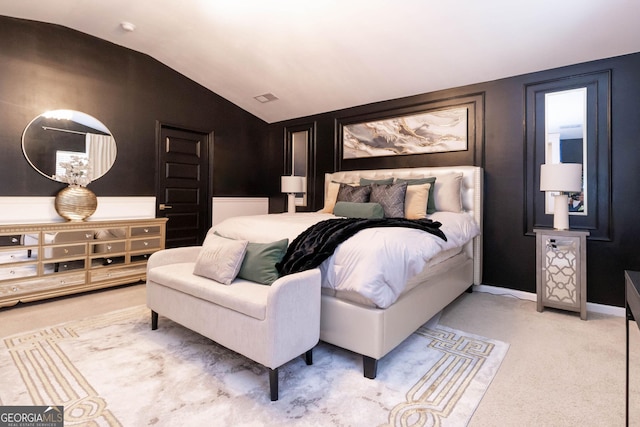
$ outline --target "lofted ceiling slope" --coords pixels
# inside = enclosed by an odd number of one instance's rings
[[[445,1],[423,0],[218,0],[0,0],[0,15],[59,24],[149,55],[269,123],[385,100],[435,91],[640,51],[640,0],[459,0]],[[253,97],[272,93],[278,100],[262,103]],[[124,21],[135,24],[135,31],[126,31],[119,24]]]

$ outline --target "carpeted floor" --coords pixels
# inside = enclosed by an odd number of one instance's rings
[[[143,426],[205,425],[244,426],[286,425],[349,426],[393,426],[397,425],[458,426],[466,425],[497,372],[508,349],[507,344],[431,323],[423,327],[395,350],[380,361],[378,379],[370,380],[363,377],[360,356],[321,342],[314,352],[314,364],[308,367],[300,357],[280,368],[280,401],[269,401],[267,369],[161,317],[159,330],[150,331],[149,311],[142,305],[4,338],[0,346],[0,370],[3,374],[3,386],[0,390],[0,405],[65,405],[65,425]]]

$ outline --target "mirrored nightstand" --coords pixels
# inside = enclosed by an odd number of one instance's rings
[[[586,304],[586,238],[589,234],[589,231],[542,229],[534,229],[536,236],[536,266],[537,276],[536,281],[537,303],[537,309],[540,313],[545,306],[555,308],[578,312],[582,321],[587,319]]]

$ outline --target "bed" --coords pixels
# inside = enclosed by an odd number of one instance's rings
[[[243,239],[263,243],[285,238],[291,242],[311,225],[343,215],[345,203],[336,204],[336,188],[347,185],[354,186],[370,184],[407,182],[405,197],[416,193],[426,177],[431,177],[429,188],[435,203],[427,217],[442,224],[440,228],[447,237],[446,241],[433,234],[405,228],[370,229],[362,230],[339,246],[334,254],[320,265],[323,277],[320,340],[362,355],[364,376],[374,379],[377,375],[378,361],[421,326],[474,284],[480,284],[482,273],[482,219],[483,175],[481,167],[469,166],[452,166],[370,170],[341,171],[325,175],[325,205],[321,211],[305,213],[260,215],[230,218],[213,227],[212,231],[226,237]],[[365,263],[379,255],[372,254],[374,242],[382,242],[382,252],[389,253],[388,245],[401,247],[399,256],[393,255],[393,268],[374,269]],[[422,242],[428,240],[433,241],[439,248],[435,250],[419,247],[420,255],[414,256],[413,242]],[[385,282],[390,289],[378,292],[371,284],[380,281]],[[364,282],[354,290],[354,281]],[[360,288],[369,289],[369,293],[360,293]],[[463,234],[459,237],[453,235],[459,231]],[[370,238],[370,244],[360,239]]]

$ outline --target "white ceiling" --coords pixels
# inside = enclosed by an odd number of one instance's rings
[[[640,0],[340,0],[0,0],[0,14],[63,25],[149,55],[266,121],[273,122],[375,102],[481,82],[640,51]],[[253,97],[268,93],[275,95],[278,100],[262,104]],[[135,31],[127,32],[119,26],[124,20],[136,25]]]

